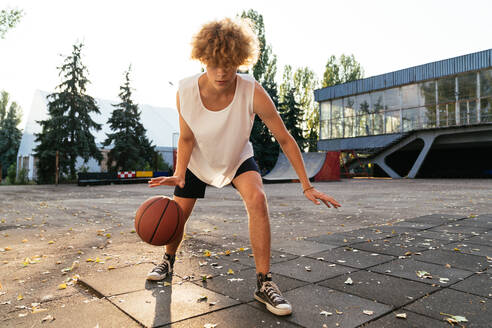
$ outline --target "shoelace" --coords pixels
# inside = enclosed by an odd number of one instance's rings
[[[275,303],[281,303],[284,301],[281,295],[281,293],[278,287],[274,282],[268,281],[269,282],[264,282],[262,287],[261,287],[260,291],[265,291],[269,298]]]
[[[158,265],[152,270],[154,272],[159,271],[163,271],[168,270],[168,269],[170,265],[169,266],[169,261],[165,260],[160,264]]]

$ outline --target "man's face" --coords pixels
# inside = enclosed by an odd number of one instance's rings
[[[206,72],[209,82],[213,85],[215,89],[220,90],[228,89],[230,87],[234,84],[236,75],[237,67],[223,67],[207,66],[207,72]]]

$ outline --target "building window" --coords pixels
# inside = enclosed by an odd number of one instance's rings
[[[487,70],[479,72],[480,80],[480,97],[488,97],[492,96],[492,69]]]

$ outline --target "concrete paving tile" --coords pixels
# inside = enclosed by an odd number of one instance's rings
[[[14,318],[4,321],[0,321],[0,326],[4,328],[19,327],[48,327],[61,328],[72,327],[83,328],[106,327],[121,328],[119,327],[137,328],[141,326],[130,317],[125,314],[107,300],[94,298],[85,303],[79,296],[73,296],[67,298],[59,299],[53,302],[42,303],[40,308],[47,309],[47,311],[35,313],[25,310],[17,311]],[[55,320],[42,322],[41,320],[50,314]],[[25,312],[28,316],[18,317],[18,314],[24,314]]]
[[[492,298],[492,274],[486,273],[479,274],[475,274],[469,277],[462,281],[450,286],[450,288],[457,290],[474,294],[490,298]]]
[[[409,233],[418,231],[418,229],[411,228],[407,227],[400,227],[392,225],[390,226],[385,226],[371,227],[354,230],[347,232],[343,233],[348,236],[352,236],[357,238],[356,240],[361,242],[371,240],[376,240],[394,237],[400,234],[405,233]]]
[[[228,261],[219,256],[218,257],[206,257],[202,256],[200,257],[196,257],[177,259],[174,265],[174,274],[186,280],[201,280],[203,275],[207,276],[209,275],[213,276],[226,275],[229,269],[231,269],[235,272],[251,268],[251,267],[236,262]]]
[[[428,222],[430,223],[418,221],[404,220],[406,221],[401,221],[393,224],[392,226],[395,227],[406,227],[415,229],[419,230],[423,230],[438,226],[439,226],[445,223],[446,222],[439,221],[439,223],[433,222]]]
[[[266,313],[246,304],[242,304],[203,315],[190,319],[171,324],[164,326],[170,328],[202,328],[207,324],[216,324],[217,328],[222,327],[254,327],[277,328],[279,327],[294,328],[299,326],[287,321],[285,317],[281,317],[275,316],[269,313]]]
[[[313,241],[317,242],[334,246],[344,246],[349,244],[364,241],[359,239],[355,236],[351,236],[340,233],[336,233],[334,234],[326,234],[318,236],[308,238],[307,240],[309,241]]]
[[[434,318],[438,320],[443,320],[449,316],[440,314],[442,313],[467,317],[468,322],[464,323],[467,328],[482,327],[489,327],[492,320],[491,301],[482,297],[477,296],[446,288],[406,306],[405,309]]]
[[[356,268],[365,268],[369,267],[389,261],[395,259],[395,257],[374,253],[367,252],[352,248],[347,246],[314,254],[307,257],[315,259],[323,258],[323,261],[340,264]]]
[[[251,269],[242,271],[233,275],[226,275],[217,277],[203,281],[195,281],[194,283],[200,286],[227,296],[242,302],[249,302],[255,299],[253,295],[256,287],[256,269]],[[284,291],[300,287],[305,285],[308,283],[289,278],[275,273],[272,273],[273,281],[277,284],[281,291]]]
[[[319,252],[336,247],[331,245],[305,240],[292,240],[285,239],[281,240],[272,240],[271,249],[280,252],[284,252],[296,255],[307,255]]]
[[[238,304],[238,302],[232,299],[201,287],[189,282],[182,283],[157,289],[139,291],[111,297],[109,299],[112,303],[146,327],[156,327],[207,313]],[[209,302],[216,302],[213,306]]]
[[[291,302],[293,309],[293,313],[286,319],[304,327],[322,327],[324,323],[328,327],[339,327],[348,328],[356,327],[391,310],[391,306],[382,304],[352,295],[333,290],[322,286],[314,285],[307,285],[307,286],[288,291],[283,295]],[[263,311],[267,311],[264,305],[258,302],[248,303]],[[373,315],[367,315],[362,312],[365,310],[373,311]],[[333,315],[327,315],[319,314],[323,311],[331,313]]]
[[[254,254],[252,253],[252,249],[244,252],[238,252],[232,253],[228,256],[222,256],[222,260],[223,259],[227,261],[237,262],[244,265],[251,267],[256,267],[255,264]],[[284,252],[275,251],[273,250],[270,257],[270,263],[276,263],[285,261],[293,259],[299,256]]]
[[[474,235],[470,234],[454,233],[440,232],[426,230],[423,230],[418,232],[414,234],[414,236],[429,239],[437,239],[443,241],[443,245],[445,241],[449,243],[461,240]]]
[[[426,220],[431,219],[431,220],[435,219],[439,219],[445,221],[456,221],[461,220],[465,218],[466,217],[462,215],[446,214],[441,214],[437,213],[435,214],[425,215],[410,219],[411,220]]]
[[[429,229],[429,231],[445,232],[456,233],[463,233],[480,234],[485,232],[491,228],[489,228],[472,226],[464,225],[460,223],[462,221],[458,221],[450,224],[447,224]]]
[[[140,290],[153,288],[158,286],[156,282],[147,281],[146,278],[147,273],[154,267],[154,264],[145,263],[147,264],[142,264],[119,268],[108,271],[100,272],[96,272],[90,275],[81,277],[80,281],[89,286],[104,296],[108,296],[126,293]],[[174,283],[181,281],[179,277],[174,276],[166,279],[167,282]]]
[[[376,240],[369,242],[355,244],[351,246],[357,249],[364,250],[373,253],[378,253],[396,256],[404,256],[408,252],[420,252],[432,248],[439,248],[443,243],[443,241],[433,239],[418,237],[406,234],[402,234],[395,237],[380,240]]]
[[[289,261],[273,264],[271,267],[271,272],[276,273],[296,279],[312,283],[327,279],[345,273],[352,272],[358,270],[338,264],[333,264],[326,262],[304,257],[300,257],[300,258]]]
[[[431,250],[425,251],[420,255],[413,258],[420,261],[433,263],[443,265],[449,264],[451,267],[476,272],[485,270],[488,266],[488,264],[485,257],[466,254],[450,250],[445,250],[440,249],[436,250]]]
[[[431,286],[427,284],[422,283],[399,278],[383,274],[363,270],[329,279],[319,283],[320,285],[358,296],[396,307],[400,307],[413,301],[425,295],[438,289],[438,287]],[[345,284],[349,276],[353,282],[352,284]]]
[[[443,247],[443,249],[453,250],[458,249],[458,252],[476,255],[486,257],[484,256],[492,257],[492,243],[487,246],[482,244],[475,244],[468,240],[464,240],[459,242],[448,244]]]
[[[447,268],[443,265],[439,265],[431,263],[417,261],[411,258],[400,259],[371,268],[371,271],[387,274],[429,284],[433,284],[445,286],[452,284],[465,278],[473,274],[471,272],[455,268]],[[429,273],[432,277],[432,278],[419,277],[416,273],[420,271],[424,271]],[[446,278],[450,280],[445,283],[440,283],[440,278]]]
[[[467,218],[459,221],[460,224],[467,226],[484,227],[482,228],[492,229],[492,219],[491,219],[487,217],[482,217],[476,216],[478,217],[471,218]]]
[[[492,231],[489,231],[477,236],[473,236],[466,238],[466,241],[470,243],[488,246],[491,246],[492,244]]]
[[[428,317],[405,310],[400,310],[388,314],[369,323],[362,326],[362,327],[367,328],[396,328],[394,327],[403,328],[449,328],[450,326],[447,322],[441,321],[429,318]],[[407,317],[403,319],[396,317],[396,315],[401,313],[406,313]]]

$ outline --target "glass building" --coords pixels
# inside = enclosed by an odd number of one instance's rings
[[[325,140],[401,133],[419,129],[437,128],[475,124],[492,123],[492,79],[491,50],[415,67],[322,89],[315,90],[315,96],[320,105],[320,140]],[[444,71],[444,63],[451,67]],[[455,65],[455,69],[448,69]],[[484,59],[482,63],[479,59]]]
[[[320,125],[318,150],[332,151],[356,150],[360,152],[373,153],[375,149],[381,149],[416,131],[449,129],[459,127],[481,126],[488,125],[492,128],[492,49],[426,64],[317,90],[315,92],[315,99],[320,105]]]

